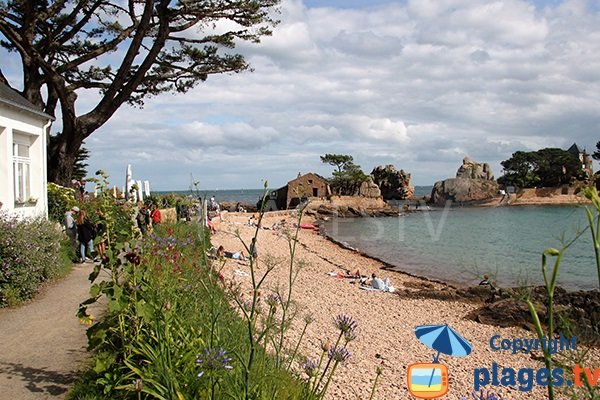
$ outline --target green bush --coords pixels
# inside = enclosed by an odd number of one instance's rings
[[[48,183],[48,216],[51,221],[63,222],[65,212],[77,204],[75,197],[75,189],[65,187],[52,183]]]
[[[69,263],[67,251],[61,251],[61,241],[64,237],[54,222],[49,222],[42,218],[31,220],[18,220],[5,214],[0,214],[0,307],[12,306],[22,301],[32,298],[42,283],[50,279],[58,278],[65,270],[65,262]]]

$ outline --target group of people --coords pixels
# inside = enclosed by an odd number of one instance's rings
[[[64,223],[66,233],[70,239],[79,262],[83,263],[87,261],[91,262],[95,262],[99,261],[105,257],[106,242],[104,236],[106,229],[105,225],[102,221],[102,215],[98,216],[100,220],[98,223],[94,224],[90,221],[85,210],[81,210],[76,205],[65,213],[65,218]],[[96,246],[93,245],[96,238],[98,238]],[[95,253],[95,258],[91,258],[93,253]]]
[[[143,236],[144,236],[151,230],[152,226],[157,225],[162,223],[162,215],[156,204],[152,204],[149,210],[148,206],[145,203],[140,204],[138,212],[136,216],[136,223],[139,229]]]

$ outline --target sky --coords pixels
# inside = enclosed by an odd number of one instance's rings
[[[266,180],[270,187],[280,187],[300,173],[314,172],[330,177],[333,167],[319,161],[325,153],[350,154],[367,174],[376,166],[390,164],[411,174],[413,185],[427,185],[455,175],[465,155],[479,162],[488,162],[497,178],[503,173],[500,163],[517,150],[530,151],[548,147],[568,148],[574,142],[592,152],[600,136],[600,0],[531,1],[517,0],[418,0],[396,1],[372,0],[282,0],[279,26],[259,44],[240,43],[237,48],[253,66],[254,72],[213,76],[185,95],[165,94],[147,101],[143,109],[123,106],[109,122],[85,141],[91,153],[88,171],[105,170],[114,184],[124,185],[127,163],[131,163],[134,179],[149,180],[153,190],[188,190],[192,178],[203,189],[261,188]]]

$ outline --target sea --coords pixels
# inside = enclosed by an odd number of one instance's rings
[[[325,222],[325,229],[328,235],[340,242],[394,266],[396,270],[461,286],[477,284],[485,273],[493,277],[500,287],[543,284],[542,265],[542,254],[545,249],[552,247],[559,249],[568,246],[564,252],[558,275],[558,284],[569,291],[599,288],[595,257],[585,211],[582,206],[518,206],[514,207],[461,207],[428,209],[422,206],[419,211],[396,217],[336,219]],[[208,190],[199,192],[204,197],[214,196],[217,201],[245,202],[255,204],[264,193],[264,189],[238,189],[234,190]],[[415,197],[429,196],[432,186],[415,186]],[[553,268],[555,259],[548,258],[546,267],[550,274]],[[190,191],[161,192],[189,195]]]
[[[542,253],[548,248],[565,249],[558,275],[558,284],[568,290],[587,290],[599,287],[593,247],[584,208],[576,206],[519,206],[515,207],[472,207],[423,210],[396,217],[374,218],[334,219],[326,223],[325,228],[328,234],[338,241],[396,267],[392,268],[420,276],[462,286],[477,284],[484,274],[491,275],[499,287],[512,287],[520,285],[537,285],[543,283],[542,266]],[[554,266],[555,259],[548,256],[546,268],[550,277]]]

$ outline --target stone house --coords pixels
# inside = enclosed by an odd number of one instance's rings
[[[295,207],[305,199],[318,198],[322,199],[331,195],[329,184],[325,178],[315,173],[308,173],[304,175],[300,175],[295,179],[288,182],[288,184],[276,190],[271,193],[270,200],[276,204],[277,209],[286,209]]]
[[[0,181],[2,185],[0,192],[0,209],[10,214],[22,218],[48,215],[47,198],[47,137],[49,128],[54,118],[44,113],[7,85],[0,81]]]
[[[567,151],[579,159],[582,164],[582,167],[589,177],[593,175],[593,169],[592,160],[591,156],[587,153],[585,149],[581,149],[575,142]]]

